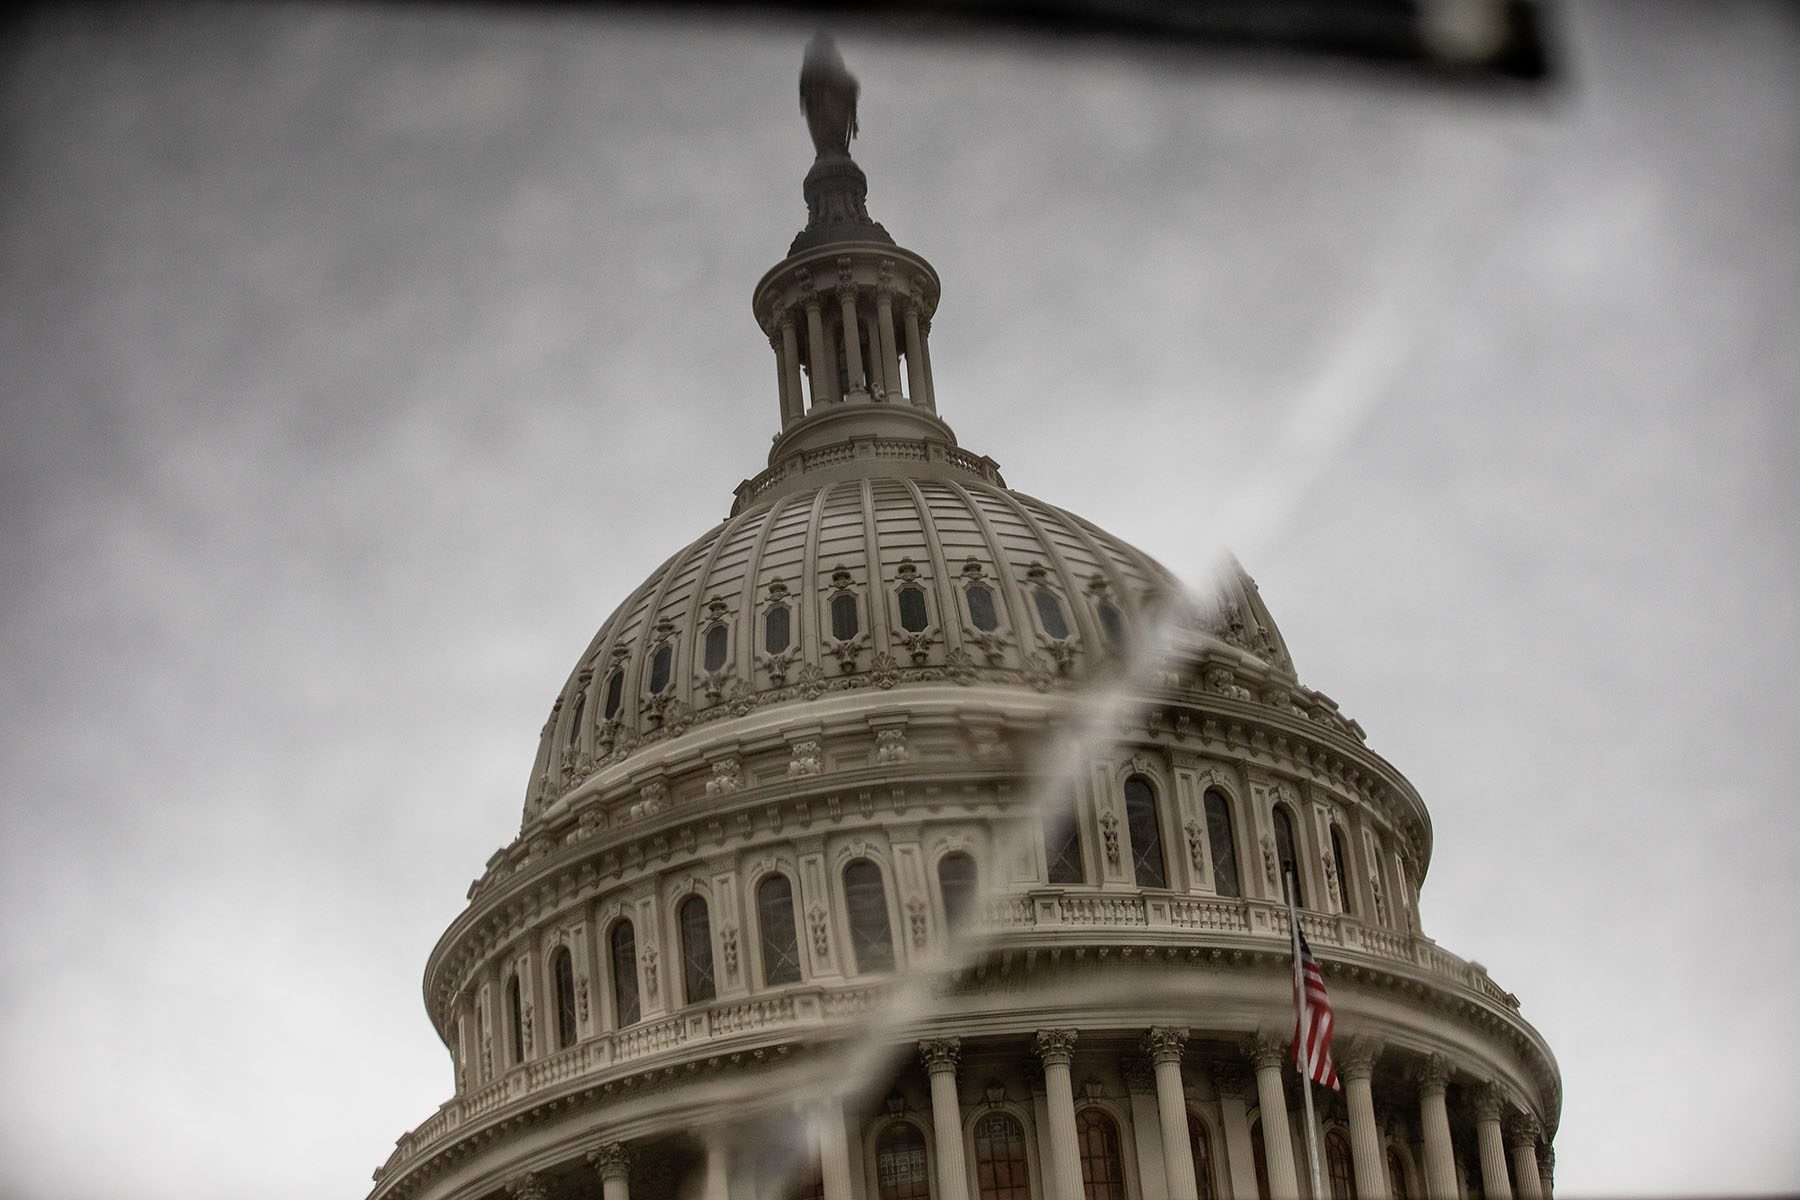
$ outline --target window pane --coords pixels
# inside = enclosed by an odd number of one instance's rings
[[[1191,1112],[1188,1116],[1190,1143],[1198,1195],[1196,1200],[1214,1200],[1213,1167],[1210,1137],[1206,1127]]]
[[[1135,877],[1138,886],[1167,887],[1166,871],[1161,846],[1160,831],[1155,794],[1149,782],[1142,777],[1135,775],[1127,779],[1124,787],[1128,833],[1131,841]]]
[[[622,689],[623,677],[622,672],[615,670],[609,677],[607,684],[604,706],[604,717],[610,721],[618,712],[622,699]]]
[[[1126,1195],[1119,1149],[1119,1138],[1116,1125],[1108,1115],[1096,1108],[1086,1108],[1077,1115],[1077,1132],[1085,1196],[1087,1200],[1125,1200]]]
[[[999,624],[992,593],[987,587],[977,584],[968,587],[965,592],[971,620],[975,627],[982,632],[991,632],[997,628]]]
[[[769,654],[779,654],[786,650],[790,642],[790,611],[785,605],[779,605],[769,609],[765,617],[765,629],[764,634],[765,652]]]
[[[524,1062],[523,1022],[521,984],[516,974],[508,979],[507,992],[511,1063],[515,1065]]]
[[[689,1004],[711,1001],[716,994],[709,917],[706,901],[697,895],[684,902],[679,911],[679,924],[682,944],[685,999]]]
[[[979,1200],[1032,1200],[1023,1129],[1016,1119],[1006,1113],[996,1113],[979,1119],[974,1130],[974,1139]]]
[[[1293,872],[1294,901],[1297,906],[1304,907],[1305,902],[1299,875],[1298,860],[1295,853],[1295,839],[1291,821],[1286,808],[1278,804],[1273,810],[1272,815],[1278,860],[1285,879],[1286,872]]]
[[[1347,1138],[1337,1129],[1326,1134],[1324,1146],[1328,1179],[1328,1192],[1331,1200],[1357,1200],[1350,1146]]]
[[[1215,790],[1207,790],[1204,800],[1211,865],[1217,893],[1222,896],[1239,897],[1242,893],[1238,875],[1234,833],[1229,803],[1222,793]]]
[[[1085,882],[1085,872],[1082,853],[1079,812],[1075,796],[1069,795],[1059,813],[1046,827],[1046,856],[1048,881],[1053,884],[1080,884]]]
[[[1386,1151],[1386,1164],[1389,1182],[1390,1200],[1409,1200],[1409,1194],[1407,1189],[1405,1169],[1397,1151],[1391,1146]]]
[[[885,894],[879,869],[869,860],[858,860],[845,867],[843,879],[855,967],[860,972],[889,970],[895,964]]]
[[[640,1017],[638,993],[638,982],[633,929],[630,921],[620,921],[614,927],[610,936],[612,979],[618,1027],[623,1027],[636,1023]]]
[[[1109,602],[1102,602],[1098,607],[1098,614],[1103,634],[1110,648],[1117,653],[1126,649],[1126,635],[1122,615],[1116,607]]]
[[[909,632],[917,633],[925,630],[929,623],[927,608],[923,590],[916,587],[906,587],[899,590],[898,596],[901,624],[903,628]]]
[[[570,746],[577,746],[580,740],[582,721],[585,704],[585,691],[576,693],[572,707],[570,719],[567,730],[566,743]]]
[[[758,916],[764,979],[765,983],[771,985],[799,981],[801,974],[791,884],[785,875],[775,874],[765,878],[758,887]]]
[[[848,593],[841,593],[834,597],[831,603],[832,636],[839,641],[846,641],[854,637],[859,629],[859,610],[856,596]]]
[[[1338,827],[1334,824],[1331,829],[1330,838],[1333,856],[1333,861],[1344,911],[1349,914],[1354,912],[1352,881],[1348,871],[1349,863]]]
[[[1034,602],[1045,633],[1053,639],[1062,639],[1068,637],[1069,632],[1060,601],[1052,592],[1045,588],[1039,587],[1034,590]]]
[[[878,1194],[881,1200],[929,1200],[930,1192],[924,1138],[917,1128],[908,1123],[898,1122],[889,1126],[880,1137],[877,1147]]]
[[[651,694],[660,694],[669,683],[672,663],[672,646],[665,644],[656,651],[652,661],[649,688]]]
[[[577,1035],[577,1014],[572,956],[567,947],[561,947],[554,953],[552,965],[555,987],[556,1012],[559,1050],[574,1045]]]
[[[973,909],[978,889],[978,879],[974,860],[967,854],[953,853],[943,857],[938,866],[938,877],[948,925],[953,932],[960,928]]]
[[[727,628],[723,625],[715,625],[708,631],[705,641],[703,666],[707,672],[718,672],[726,663],[729,638]]]

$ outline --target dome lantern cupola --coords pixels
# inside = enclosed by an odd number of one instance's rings
[[[821,483],[818,470],[839,478],[871,473],[928,476],[955,474],[1001,484],[996,463],[958,449],[954,433],[938,416],[929,352],[930,324],[941,292],[937,273],[923,257],[900,246],[866,211],[867,177],[848,154],[855,133],[858,85],[829,39],[821,34],[809,45],[800,80],[800,100],[817,155],[803,183],[809,222],[791,243],[788,256],[765,275],[754,290],[753,309],[777,358],[781,426],[770,453],[768,470],[739,486],[735,510],[801,485]]]

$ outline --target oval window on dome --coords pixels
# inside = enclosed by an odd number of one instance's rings
[[[983,632],[991,632],[998,628],[999,622],[992,592],[986,586],[979,584],[970,584],[965,593],[971,621],[976,628]]]
[[[622,701],[623,672],[615,669],[609,676],[606,687],[603,711],[605,719],[610,720],[616,716]]]
[[[776,605],[768,610],[765,616],[765,627],[764,632],[765,652],[772,655],[785,652],[790,644],[790,612],[786,605]]]
[[[899,609],[901,626],[908,632],[915,633],[923,632],[930,623],[923,589],[916,587],[902,587],[898,594]]]
[[[848,641],[856,636],[860,628],[860,614],[856,596],[847,592],[842,592],[833,598],[830,608],[833,638],[841,642]]]
[[[711,673],[719,671],[725,664],[728,651],[729,634],[725,625],[719,624],[714,626],[706,633],[703,662],[705,671]]]
[[[1056,595],[1046,588],[1039,587],[1034,590],[1033,599],[1040,621],[1045,632],[1049,637],[1059,640],[1066,639],[1069,635],[1069,631],[1060,601]]]
[[[652,659],[648,690],[653,694],[660,694],[669,684],[672,665],[672,646],[666,643],[656,651]]]
[[[1110,602],[1102,601],[1097,608],[1100,626],[1109,648],[1116,653],[1124,651],[1127,646],[1126,631],[1122,615],[1117,607]]]

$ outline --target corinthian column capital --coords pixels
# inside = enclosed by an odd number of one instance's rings
[[[1473,1091],[1472,1109],[1477,1121],[1499,1121],[1504,1110],[1505,1104],[1504,1095],[1497,1083],[1491,1080],[1482,1084]]]
[[[1506,1133],[1509,1146],[1515,1147],[1523,1145],[1535,1147],[1542,1133],[1541,1125],[1535,1116],[1529,1112],[1520,1112],[1513,1115],[1505,1124]]]
[[[954,1074],[957,1069],[960,1052],[960,1039],[955,1037],[921,1040],[917,1045],[922,1060],[930,1075],[945,1072]]]
[[[588,1162],[603,1180],[625,1178],[629,1175],[630,1156],[625,1146],[617,1141],[602,1146],[586,1155]]]
[[[1073,1028],[1051,1028],[1037,1031],[1034,1046],[1035,1052],[1045,1066],[1059,1065],[1066,1066],[1071,1065],[1077,1034]]]
[[[1266,1035],[1258,1035],[1246,1044],[1246,1053],[1257,1071],[1267,1070],[1272,1067],[1279,1069],[1286,1063],[1288,1056],[1288,1047],[1286,1041]]]
[[[534,1173],[527,1173],[505,1185],[507,1194],[517,1200],[549,1200],[549,1189]]]
[[[1421,1095],[1436,1093],[1440,1095],[1446,1090],[1451,1071],[1448,1059],[1443,1055],[1433,1053],[1414,1066],[1413,1078]]]
[[[1372,1078],[1374,1064],[1379,1054],[1379,1046],[1374,1042],[1361,1037],[1348,1042],[1340,1053],[1335,1056],[1339,1076],[1346,1080]]]
[[[1142,1040],[1142,1050],[1155,1063],[1173,1062],[1181,1063],[1189,1035],[1186,1029],[1174,1027],[1152,1027]]]

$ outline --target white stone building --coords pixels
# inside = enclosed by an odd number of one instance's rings
[[[1547,1196],[1561,1089],[1555,1060],[1510,993],[1420,931],[1416,897],[1432,851],[1429,818],[1417,793],[1326,696],[1304,685],[1253,582],[1232,564],[1211,596],[1189,597],[1147,556],[1075,515],[1006,488],[994,461],[961,448],[938,412],[929,349],[938,275],[866,215],[864,176],[847,155],[855,86],[831,55],[810,61],[801,86],[819,155],[804,184],[810,222],[754,292],[754,311],[772,345],[781,426],[763,473],[739,485],[730,518],[669,558],[607,618],[556,698],[535,757],[518,838],[494,855],[427,963],[424,999],[454,1062],[455,1095],[400,1142],[377,1176],[371,1200],[657,1200],[686,1195],[713,1200],[1235,1200],[1312,1195],[1288,1040],[1293,1026],[1289,932],[1278,864],[1295,864],[1305,927],[1335,1002],[1341,1095],[1316,1089],[1324,1191],[1339,1198]],[[1105,738],[1087,737],[1084,714],[1110,694]]]

